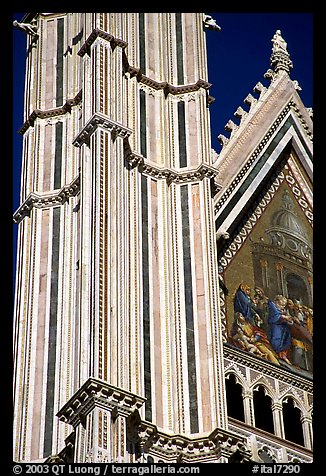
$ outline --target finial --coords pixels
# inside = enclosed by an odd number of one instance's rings
[[[287,44],[281,34],[281,30],[276,30],[276,31],[271,41],[273,45],[272,48],[272,54],[270,59],[270,63],[272,68],[275,73],[278,73],[278,71],[285,71],[289,74],[291,69],[293,68],[293,64],[290,58],[290,56],[287,50]]]

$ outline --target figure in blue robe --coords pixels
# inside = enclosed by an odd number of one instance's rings
[[[271,300],[268,301],[268,310],[269,338],[271,344],[276,353],[284,360],[289,363],[287,356],[287,354],[291,346],[291,329],[290,325],[291,321],[290,316],[286,316],[282,311],[283,303],[284,301],[286,306],[286,299],[282,296],[278,296],[280,297],[275,298],[274,302]],[[275,304],[277,303],[281,306],[279,307]]]
[[[235,295],[234,300],[234,313],[240,312],[242,314],[246,321],[248,321],[252,324],[255,324],[254,319],[256,314],[255,307],[256,307],[250,297],[243,289],[250,289],[244,285],[240,285]]]

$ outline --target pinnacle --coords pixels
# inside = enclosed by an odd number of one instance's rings
[[[293,66],[290,56],[287,50],[287,44],[281,34],[281,30],[276,30],[276,31],[271,41],[273,45],[272,48],[272,53],[270,59],[270,64],[272,69],[276,74],[279,71],[285,71],[289,74]]]

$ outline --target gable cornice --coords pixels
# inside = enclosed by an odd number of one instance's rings
[[[250,107],[248,111],[239,106],[233,115],[239,120],[239,125],[229,120],[225,126],[225,130],[229,132],[229,137],[221,133],[218,137],[219,141],[222,147],[216,158],[214,165],[219,167],[231,162],[244,143],[248,143],[251,137],[255,137],[262,136],[264,127],[273,127],[273,117],[275,122],[287,106],[291,107],[299,122],[309,142],[313,142],[313,125],[312,116],[308,109],[304,106],[298,92],[297,82],[291,80],[285,71],[279,71],[278,76],[268,87],[263,86],[259,81],[253,89],[253,91],[260,96],[256,97],[249,93],[243,102]]]
[[[257,186],[262,183],[269,174],[272,168],[276,167],[283,155],[283,160],[290,160],[291,155],[290,153],[291,147],[296,153],[297,157],[306,173],[309,181],[312,181],[312,146],[303,136],[302,130],[298,124],[296,117],[290,104],[282,111],[279,117],[251,155],[236,168],[236,160],[225,170],[225,174],[218,173],[216,179],[220,186],[220,190],[215,194],[214,206],[217,226],[217,230],[225,232],[229,231],[256,190]],[[229,168],[233,165],[233,174],[229,172]],[[305,187],[309,187],[308,182],[306,182]],[[239,154],[237,157],[243,157]]]
[[[253,136],[256,125],[251,123],[247,128],[243,130],[243,135],[238,136],[232,147],[230,146],[224,153],[219,155],[213,165],[218,169],[217,178],[225,190],[226,186],[229,190],[240,181],[254,163],[263,150],[276,134],[284,122],[292,115],[294,121],[303,132],[305,137],[310,139],[305,141],[303,134],[301,140],[312,157],[312,132],[310,128],[301,112],[301,108],[291,99],[280,113],[267,131],[250,154],[245,151],[241,153],[241,147]],[[249,157],[249,159],[239,164],[238,172],[234,174],[231,182],[225,177],[225,173],[229,173],[231,164],[234,166],[238,156]],[[220,203],[221,198],[217,199]]]

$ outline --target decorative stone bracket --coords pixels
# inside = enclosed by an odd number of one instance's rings
[[[61,205],[67,201],[69,197],[76,196],[80,189],[80,179],[78,175],[71,183],[62,187],[61,189],[50,192],[40,193],[31,192],[28,196],[13,215],[13,219],[14,223],[18,224],[25,216],[29,216],[31,211],[33,207],[38,208],[46,208]]]

